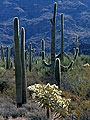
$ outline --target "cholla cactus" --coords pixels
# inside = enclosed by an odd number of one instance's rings
[[[51,117],[50,116],[49,110],[54,113],[54,115],[56,114],[56,116],[53,117],[55,118],[55,117],[59,118],[57,117],[62,117],[64,113],[65,114],[68,114],[68,109],[70,101],[70,99],[63,98],[61,97],[62,95],[62,91],[59,89],[57,88],[59,87],[54,84],[55,85],[51,85],[48,83],[47,85],[41,84],[37,84],[29,86],[28,89],[31,93],[32,91],[32,96],[33,100],[35,97],[37,101],[40,106],[47,109],[47,118]]]

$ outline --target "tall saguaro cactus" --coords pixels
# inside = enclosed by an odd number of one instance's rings
[[[51,31],[51,67],[52,73],[54,73],[55,63],[55,52],[56,54],[55,47],[55,30],[56,16],[56,9],[57,5],[55,1],[54,8],[54,12],[53,19],[51,19],[52,28]]]
[[[55,28],[56,14],[56,2],[54,5],[54,12],[53,19],[51,19],[52,28],[51,33],[51,64],[46,64],[48,63],[44,60],[46,59],[43,59],[43,64],[47,67],[51,67],[52,72],[53,74],[52,75],[53,79],[55,74],[55,76],[56,80],[59,87],[60,87],[61,83],[61,72],[67,72],[72,66],[78,55],[79,48],[78,47],[78,39],[76,36],[76,45],[74,57],[72,61],[71,61],[70,57],[66,54],[64,52],[64,17],[62,13],[61,16],[61,30],[57,31],[60,32],[61,32],[61,53],[59,55],[55,55]],[[70,64],[67,66],[63,66],[60,62],[60,60],[63,64],[62,60],[63,62],[64,57],[65,56],[70,60]],[[56,60],[56,65],[55,63]]]
[[[51,67],[52,77],[54,77],[55,69],[55,61],[56,57],[55,52],[55,30],[56,16],[56,11],[57,5],[55,1],[54,7],[54,11],[53,18],[50,20],[52,25],[51,34],[51,64],[47,64],[45,60],[43,60],[44,65],[48,67]]]
[[[4,63],[4,52],[2,44],[1,47],[1,59]]]
[[[61,15],[61,61],[63,61],[64,57],[64,18],[62,13]]]
[[[25,31],[23,27],[22,26],[21,33],[21,57],[22,71],[22,104],[26,103],[26,78],[25,73],[26,75],[25,62]]]
[[[21,107],[22,105],[22,69],[21,60],[19,46],[19,20],[20,19],[16,18],[14,20],[14,40],[15,54],[15,75],[16,89],[16,95],[17,107]]]
[[[10,48],[11,47],[7,46],[6,55],[6,69],[9,69],[10,65]]]

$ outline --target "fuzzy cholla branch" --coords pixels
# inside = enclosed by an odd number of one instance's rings
[[[54,114],[55,112],[55,117],[59,116],[60,118],[63,114],[63,113],[67,114],[68,112],[68,108],[70,101],[70,99],[63,98],[61,95],[62,95],[62,91],[59,89],[57,88],[59,87],[54,84],[55,85],[51,85],[48,83],[47,85],[41,84],[37,84],[29,86],[28,89],[31,93],[32,91],[32,98],[33,98],[35,99],[36,97],[36,100],[42,108],[44,108],[48,109],[49,108]]]

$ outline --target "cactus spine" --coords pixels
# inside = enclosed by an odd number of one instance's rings
[[[61,61],[63,61],[64,57],[64,18],[62,13],[61,15]]]
[[[61,88],[61,66],[60,59],[58,58],[56,59],[55,70],[55,78],[57,82],[59,88]]]
[[[16,89],[16,95],[17,107],[21,107],[22,105],[22,71],[21,60],[19,48],[19,20],[20,19],[16,18],[14,20],[14,43],[15,47],[14,45],[15,49],[15,75]]]
[[[32,46],[30,42],[29,49],[29,70],[31,73],[32,65]]]
[[[45,58],[45,42],[43,38],[42,40],[42,60],[46,59]]]
[[[22,26],[21,33],[21,57],[22,71],[22,104],[26,103],[26,78],[25,73],[26,75],[25,62],[25,31],[23,27]]]
[[[1,47],[1,59],[4,63],[4,52],[2,44]]]
[[[9,69],[10,67],[10,48],[11,47],[7,46],[6,55],[6,69]]]

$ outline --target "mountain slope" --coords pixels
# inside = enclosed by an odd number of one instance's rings
[[[49,52],[50,52],[50,42],[51,28],[50,19],[52,18],[53,14],[53,5],[55,1],[55,0],[29,0],[31,1],[25,0],[21,0],[23,1],[18,0],[12,1],[14,0],[0,0],[0,43],[4,44],[4,46],[9,45],[13,45],[13,18],[15,17],[19,17],[20,21],[20,30],[22,25],[23,27],[24,25],[26,32],[26,43],[27,43],[26,47],[31,41],[34,48],[35,47],[40,53],[41,47],[41,39],[45,38],[47,48],[46,51]],[[60,28],[60,14],[63,13],[64,13],[64,22],[65,20],[64,27],[64,37],[65,51],[67,52],[71,50],[75,45],[74,43],[75,41],[75,35],[78,34],[79,38],[79,42],[80,46],[85,43],[86,46],[90,46],[87,44],[89,43],[90,45],[90,21],[89,23],[90,15],[90,1],[86,0],[68,0],[66,1],[56,0],[57,3],[57,17],[56,30],[59,30]],[[60,45],[60,34],[58,33],[56,33],[56,51],[59,52],[60,48],[59,43]],[[81,47],[80,48],[81,53],[89,54],[90,55],[89,49],[90,47],[86,49],[84,49],[84,47]],[[86,50],[88,52],[82,52]]]

